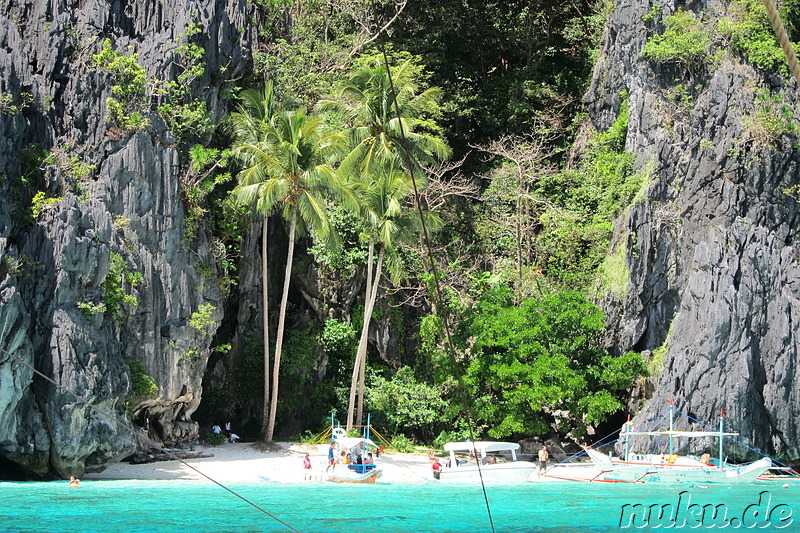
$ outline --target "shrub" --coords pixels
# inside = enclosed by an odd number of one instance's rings
[[[211,432],[206,438],[208,444],[215,447],[224,444],[228,438],[222,433],[215,433]]]
[[[133,395],[137,398],[154,398],[158,392],[158,387],[152,377],[146,373],[146,367],[141,361],[135,360],[127,360],[131,376],[131,383]]]
[[[748,62],[757,67],[765,69],[777,69],[788,75],[785,56],[776,37],[763,4],[761,0],[741,0],[731,3],[728,16],[720,18],[717,24],[717,29],[721,34],[729,39],[732,48],[740,54]]]
[[[114,82],[112,89],[112,96],[106,100],[112,122],[126,132],[131,133],[149,126],[149,120],[142,115],[149,110],[149,96],[147,90],[148,82],[146,72],[136,59],[138,54],[127,56],[117,50],[112,50],[111,39],[105,39],[101,48],[101,52],[92,56],[93,61],[97,67],[111,75]]]
[[[663,34],[654,36],[648,39],[643,51],[643,55],[650,60],[662,63],[679,63],[690,67],[704,63],[708,57],[709,37],[693,14],[684,10],[680,9],[673,15],[666,17],[664,21],[666,29]]]
[[[213,313],[216,311],[216,307],[211,304],[202,304],[197,312],[194,312],[188,322],[191,327],[202,334],[207,334],[209,327],[215,323],[212,317]]]

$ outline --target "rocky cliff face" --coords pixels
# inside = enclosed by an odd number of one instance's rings
[[[5,0],[0,7],[0,240],[0,471],[61,477],[99,469],[133,452],[135,442],[122,410],[126,408],[150,430],[151,437],[170,445],[197,437],[197,426],[189,417],[198,405],[210,341],[222,314],[221,296],[208,234],[188,235],[180,179],[185,170],[179,143],[156,113],[146,114],[151,126],[131,135],[111,131],[106,98],[112,95],[113,79],[90,62],[105,38],[126,55],[134,54],[150,80],[168,80],[175,76],[176,43],[193,23],[203,30],[191,38],[202,50],[203,75],[191,85],[192,97],[207,104],[214,122],[225,108],[219,101],[222,84],[243,74],[250,37],[244,0],[119,1]],[[130,361],[139,361],[158,387],[157,398],[132,405]],[[55,199],[32,221],[26,213],[36,189]],[[188,319],[204,305],[213,305],[207,328],[190,327]]]
[[[640,56],[648,37],[664,31],[664,19],[682,7],[711,22],[727,14],[729,2],[660,2],[660,15],[650,20],[652,2],[618,2],[607,30],[605,46],[585,101],[599,129],[607,128],[617,115],[625,90],[630,108],[627,149],[636,154],[638,169],[646,173],[650,183],[645,200],[629,208],[621,236],[626,243],[630,279],[627,296],[609,301],[605,309],[611,318],[608,344],[620,351],[666,349],[653,395],[633,420],[640,429],[666,411],[670,397],[681,411],[713,426],[720,409],[725,409],[728,425],[741,433],[740,441],[787,461],[800,460],[800,400],[798,354],[800,343],[800,295],[797,234],[798,198],[786,191],[798,184],[798,138],[784,131],[773,137],[759,125],[760,117],[777,117],[788,105],[797,121],[798,84],[792,79],[752,67],[730,48],[715,61],[692,69],[680,64],[657,64]],[[742,448],[731,454],[746,454]]]

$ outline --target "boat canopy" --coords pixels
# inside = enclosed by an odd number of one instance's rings
[[[378,448],[378,445],[373,442],[372,440],[358,437],[339,437],[334,440],[336,441],[340,446],[348,450],[352,450],[355,448],[360,447],[366,451],[368,446],[374,448]]]
[[[505,442],[479,441],[467,441],[463,442],[453,442],[445,444],[444,449],[446,451],[455,451],[472,452],[474,449],[483,455],[488,452],[495,452],[510,451],[514,452],[520,448],[519,444],[515,443]]]

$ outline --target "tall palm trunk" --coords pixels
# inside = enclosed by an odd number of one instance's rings
[[[276,336],[275,357],[274,355],[272,397],[270,412],[269,423],[265,439],[267,442],[271,442],[273,438],[277,405],[279,377],[281,354],[285,324],[286,310],[289,290],[294,248],[294,238],[296,226],[297,204],[295,203],[291,205],[290,227],[289,232],[289,241],[282,297],[280,307],[278,328]]]
[[[372,273],[372,269],[374,254],[374,241],[370,240],[368,251],[368,257],[367,261],[364,312],[362,323],[362,330],[355,359],[354,364],[349,397],[346,428],[349,432],[353,426],[357,389],[360,372],[361,364],[360,360],[362,352],[362,342],[366,347],[366,336],[364,333],[364,328],[368,328],[367,315],[367,311],[371,297]]]
[[[365,379],[366,357],[367,345],[369,328],[377,296],[378,288],[382,270],[382,263],[385,249],[381,248],[378,255],[378,259],[373,280],[373,285],[370,294],[370,301],[368,311],[365,308],[365,315],[364,326],[362,329],[363,342],[358,343],[361,350],[359,377],[359,386],[356,419],[356,425],[362,425],[363,421],[363,409],[365,389]]]
[[[263,410],[262,417],[261,433],[266,436],[268,432],[269,419],[270,407],[269,409],[270,395],[270,379],[269,375],[270,369],[268,322],[268,259],[267,255],[268,233],[268,215],[263,215],[262,244],[262,287],[263,309],[264,376]]]

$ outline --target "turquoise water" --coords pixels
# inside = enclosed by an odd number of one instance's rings
[[[705,506],[724,506],[726,530],[751,527],[763,531],[800,531],[800,482],[784,489],[781,482],[758,482],[741,486],[692,487],[685,485],[630,485],[544,482],[510,486],[487,486],[487,491],[495,532],[559,532],[639,530],[660,530],[675,524],[678,517],[665,512],[660,520],[655,513],[645,514],[644,509],[677,509],[700,509]],[[67,486],[66,482],[28,483],[0,482],[0,532],[139,532],[143,533],[292,531],[288,528],[211,482],[161,481],[83,481],[78,489]],[[412,485],[378,483],[372,485],[342,485],[327,483],[287,484],[237,484],[229,487],[298,531],[313,532],[463,532],[492,531],[480,487],[432,483]],[[706,517],[706,522],[685,522],[682,529],[718,528],[725,524]]]

